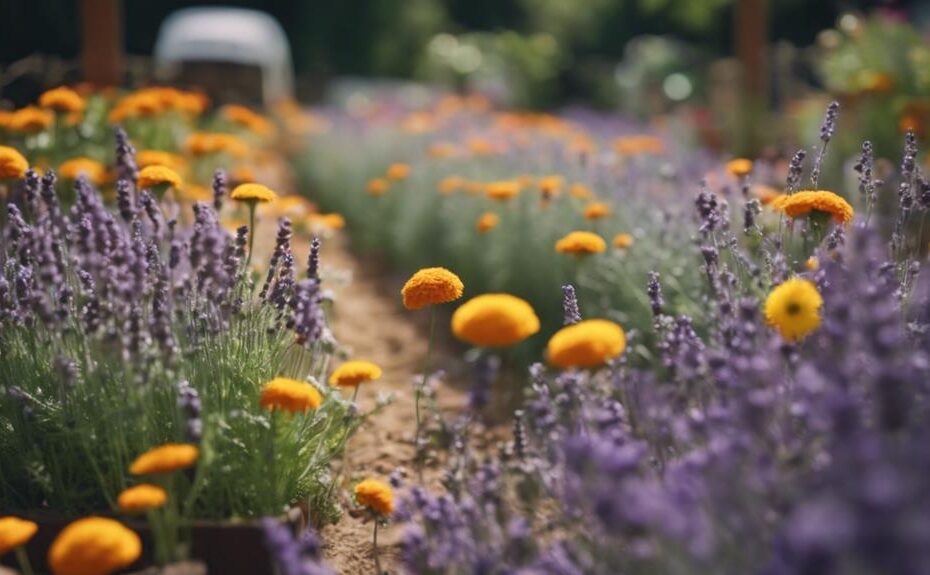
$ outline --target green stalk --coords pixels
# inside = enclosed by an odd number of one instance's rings
[[[255,222],[256,202],[250,200],[249,205],[249,238],[248,255],[245,264],[245,270],[247,274],[251,274],[250,269],[250,263],[252,259],[255,235]]]
[[[375,574],[380,575],[382,572],[380,562],[378,543],[378,532],[379,522],[376,518],[374,522],[373,543],[373,554],[375,565]]]
[[[427,383],[430,358],[433,346],[435,319],[435,307],[430,305],[430,312],[428,346],[423,368],[421,381],[417,384],[415,392],[415,409],[416,423],[414,445],[415,451],[414,458],[419,478],[422,483],[422,463],[419,450],[420,446],[421,421],[420,410],[420,402],[423,388]]]
[[[15,553],[20,569],[22,575],[35,575],[33,570],[27,554],[26,553],[24,548],[21,546],[16,548]]]

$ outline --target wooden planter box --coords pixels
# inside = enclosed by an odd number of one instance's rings
[[[272,560],[265,545],[264,533],[258,521],[224,522],[196,521],[191,530],[192,545],[191,560],[205,563],[209,575],[274,575]],[[37,515],[22,514],[17,516],[34,521],[39,525],[38,531],[25,548],[34,569],[38,573],[50,573],[47,563],[47,554],[53,540],[74,519]],[[126,521],[119,519],[128,527],[137,533],[142,540],[143,548],[140,559],[120,573],[132,573],[152,566],[153,545],[151,531],[144,521]],[[279,520],[289,525],[295,532],[305,526],[302,513],[298,510]],[[3,556],[2,565],[17,568],[17,563],[13,553]]]

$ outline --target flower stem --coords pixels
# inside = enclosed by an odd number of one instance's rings
[[[379,522],[377,519],[374,521],[373,544],[373,554],[375,566],[375,571],[376,575],[381,575],[382,572],[380,562],[378,543],[378,532]]]
[[[428,377],[430,358],[433,345],[435,322],[435,310],[434,306],[430,306],[430,312],[428,346],[423,368],[421,381],[417,382],[415,393],[415,407],[416,425],[414,442],[415,452],[415,462],[420,481],[422,482],[422,465],[420,449],[421,420],[420,409],[420,402],[423,388],[426,386]]]
[[[35,575],[33,570],[27,554],[26,553],[24,548],[21,546],[16,548],[15,553],[22,575]]]
[[[255,222],[256,202],[249,202],[249,240],[248,253],[245,265],[246,273],[250,273],[250,263],[252,258],[255,235]]]

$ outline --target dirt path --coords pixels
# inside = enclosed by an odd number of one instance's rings
[[[346,493],[355,480],[370,476],[385,480],[397,467],[404,467],[414,480],[412,465],[415,414],[413,379],[421,371],[427,345],[425,324],[426,312],[408,312],[399,305],[400,296],[395,281],[389,281],[382,272],[365,265],[348,252],[344,237],[339,236],[324,240],[322,254],[324,285],[335,292],[336,302],[332,328],[338,340],[352,358],[372,360],[383,368],[384,374],[380,381],[360,389],[359,404],[365,412],[375,407],[379,394],[393,394],[394,400],[356,433],[347,446],[347,470],[344,488]],[[338,573],[346,575],[362,574],[369,575],[374,572],[372,553],[372,525],[346,513],[339,522],[322,530],[326,560]],[[394,567],[400,531],[396,526],[378,534],[383,568],[392,573],[400,572]],[[437,391],[437,403],[444,412],[460,411],[467,400],[463,390],[442,382]],[[461,362],[440,347],[438,353],[434,350],[432,366],[447,368],[450,378],[462,377]],[[440,469],[427,468],[423,477],[427,486],[436,486]],[[328,274],[334,281],[327,281]]]

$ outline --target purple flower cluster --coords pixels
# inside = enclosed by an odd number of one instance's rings
[[[280,571],[281,575],[333,575],[336,573],[322,563],[322,555],[320,542],[315,532],[308,527],[299,537],[295,537],[290,528],[278,520],[271,518],[264,518],[261,523],[265,534],[265,542],[275,564]]]

